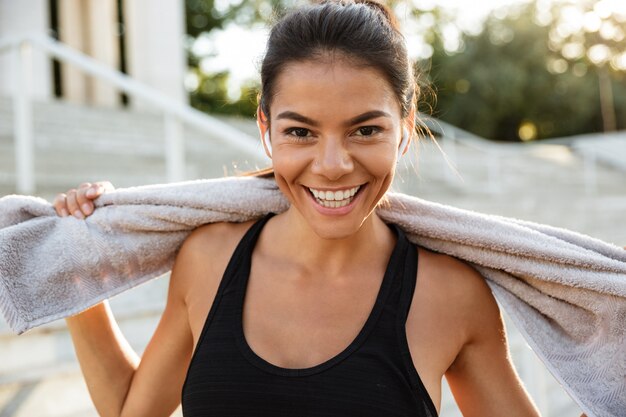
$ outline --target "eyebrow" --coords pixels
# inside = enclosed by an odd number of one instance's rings
[[[291,111],[284,111],[277,116],[277,119],[288,119],[293,120],[317,127],[319,124],[318,122],[305,116],[295,112]]]
[[[348,124],[351,125],[359,124],[369,120],[372,119],[380,117],[386,117],[391,118],[390,114],[386,112],[378,110],[374,110],[376,111],[370,111],[362,114],[351,119]]]
[[[345,125],[352,125],[359,124],[374,118],[383,117],[392,117],[389,113],[383,111],[377,110],[369,111],[355,117],[349,120]],[[288,119],[293,120],[317,127],[320,123],[310,118],[293,111],[285,111],[277,115],[277,119]]]

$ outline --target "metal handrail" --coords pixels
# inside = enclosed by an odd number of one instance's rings
[[[14,52],[14,74],[17,78],[14,94],[15,142],[17,181],[16,187],[19,194],[33,194],[35,190],[33,152],[33,126],[32,105],[29,92],[31,84],[31,48],[34,47],[63,62],[74,65],[87,74],[107,82],[132,97],[147,101],[164,113],[165,148],[165,155],[168,181],[177,181],[185,179],[184,171],[185,161],[181,122],[192,126],[204,132],[210,133],[221,132],[215,136],[253,158],[264,158],[264,154],[256,139],[226,123],[184,104],[174,101],[165,94],[136,80],[121,72],[103,65],[94,59],[50,37],[37,34],[24,34],[0,39],[0,54]]]

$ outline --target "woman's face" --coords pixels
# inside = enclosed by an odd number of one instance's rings
[[[390,85],[378,70],[362,66],[356,66],[345,59],[294,62],[286,66],[277,78],[270,108],[270,132],[274,173],[277,184],[291,202],[291,207],[321,238],[346,238],[356,232],[371,214],[389,187],[393,178],[402,130],[401,108]],[[262,135],[268,124],[261,122]]]

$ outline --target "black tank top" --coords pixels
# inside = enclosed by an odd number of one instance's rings
[[[245,340],[242,322],[243,303],[250,271],[252,253],[261,229],[272,215],[268,215],[254,224],[240,241],[225,271],[203,329],[189,367],[182,393],[182,407],[184,417],[248,417],[261,416],[284,417],[433,417],[438,414],[412,362],[405,333],[405,323],[414,291],[417,268],[417,251],[398,227],[392,226],[397,235],[397,242],[391,256],[373,308],[364,326],[352,343],[336,356],[316,366],[300,369],[289,369],[275,366],[255,354]]]

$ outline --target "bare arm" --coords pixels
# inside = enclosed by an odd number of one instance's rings
[[[465,302],[462,308],[466,310],[468,337],[453,363],[446,373],[446,378],[460,409],[465,417],[480,416],[538,417],[539,413],[524,388],[511,362],[502,317],[495,300],[484,280],[475,270],[465,265],[460,273],[464,275]]]
[[[134,352],[121,332],[106,301],[66,320],[86,383],[95,406],[101,416],[169,416],[179,403],[180,393],[193,345],[185,301],[185,293],[188,282],[185,278],[193,267],[195,241],[192,234],[180,250],[171,276],[167,304],[157,329],[145,351],[142,359]],[[83,219],[93,213],[95,208],[92,200],[98,198],[101,194],[114,189],[111,183],[105,181],[96,183],[83,183],[79,187],[57,195],[53,204],[59,216],[72,215],[79,219]]]
[[[201,252],[196,249],[197,241],[192,233],[179,252],[171,275],[167,303],[159,324],[141,359],[134,353],[121,333],[106,303],[101,304],[76,316],[68,318],[67,322],[86,383],[95,406],[100,415],[104,417],[118,416],[147,417],[169,416],[176,408],[180,401],[182,387],[193,349],[193,337],[189,326],[185,295],[188,283]]]
[[[66,319],[67,324],[83,374],[93,401],[101,416],[116,416],[120,414],[135,372],[139,365],[140,360],[120,331],[107,302],[106,301],[79,314]],[[58,215],[63,216],[73,215],[77,218],[82,219],[91,214],[94,209],[92,200],[113,187],[109,182],[95,183],[83,183],[79,187],[57,195],[53,204]]]
[[[166,307],[156,330],[141,359],[133,351],[120,331],[106,302],[68,319],[67,322],[86,383],[95,406],[102,417],[147,417],[170,416],[180,402],[182,387],[192,355],[194,340],[190,324],[190,295],[194,294],[199,284],[203,294],[202,303],[211,303],[230,254],[245,231],[245,225],[238,225],[234,234],[228,224],[212,224],[197,229],[185,240],[178,254],[171,274]],[[95,209],[92,200],[113,187],[109,182],[86,183],[55,198],[54,206],[59,216],[73,215],[80,219],[89,216]],[[207,253],[212,253],[211,262],[207,263]],[[225,236],[230,236],[227,245],[224,240]]]
[[[121,414],[122,407],[135,371],[139,364],[139,357],[128,344],[118,327],[107,302],[105,302],[66,320],[80,365],[93,401],[98,411],[101,416],[116,416]]]

